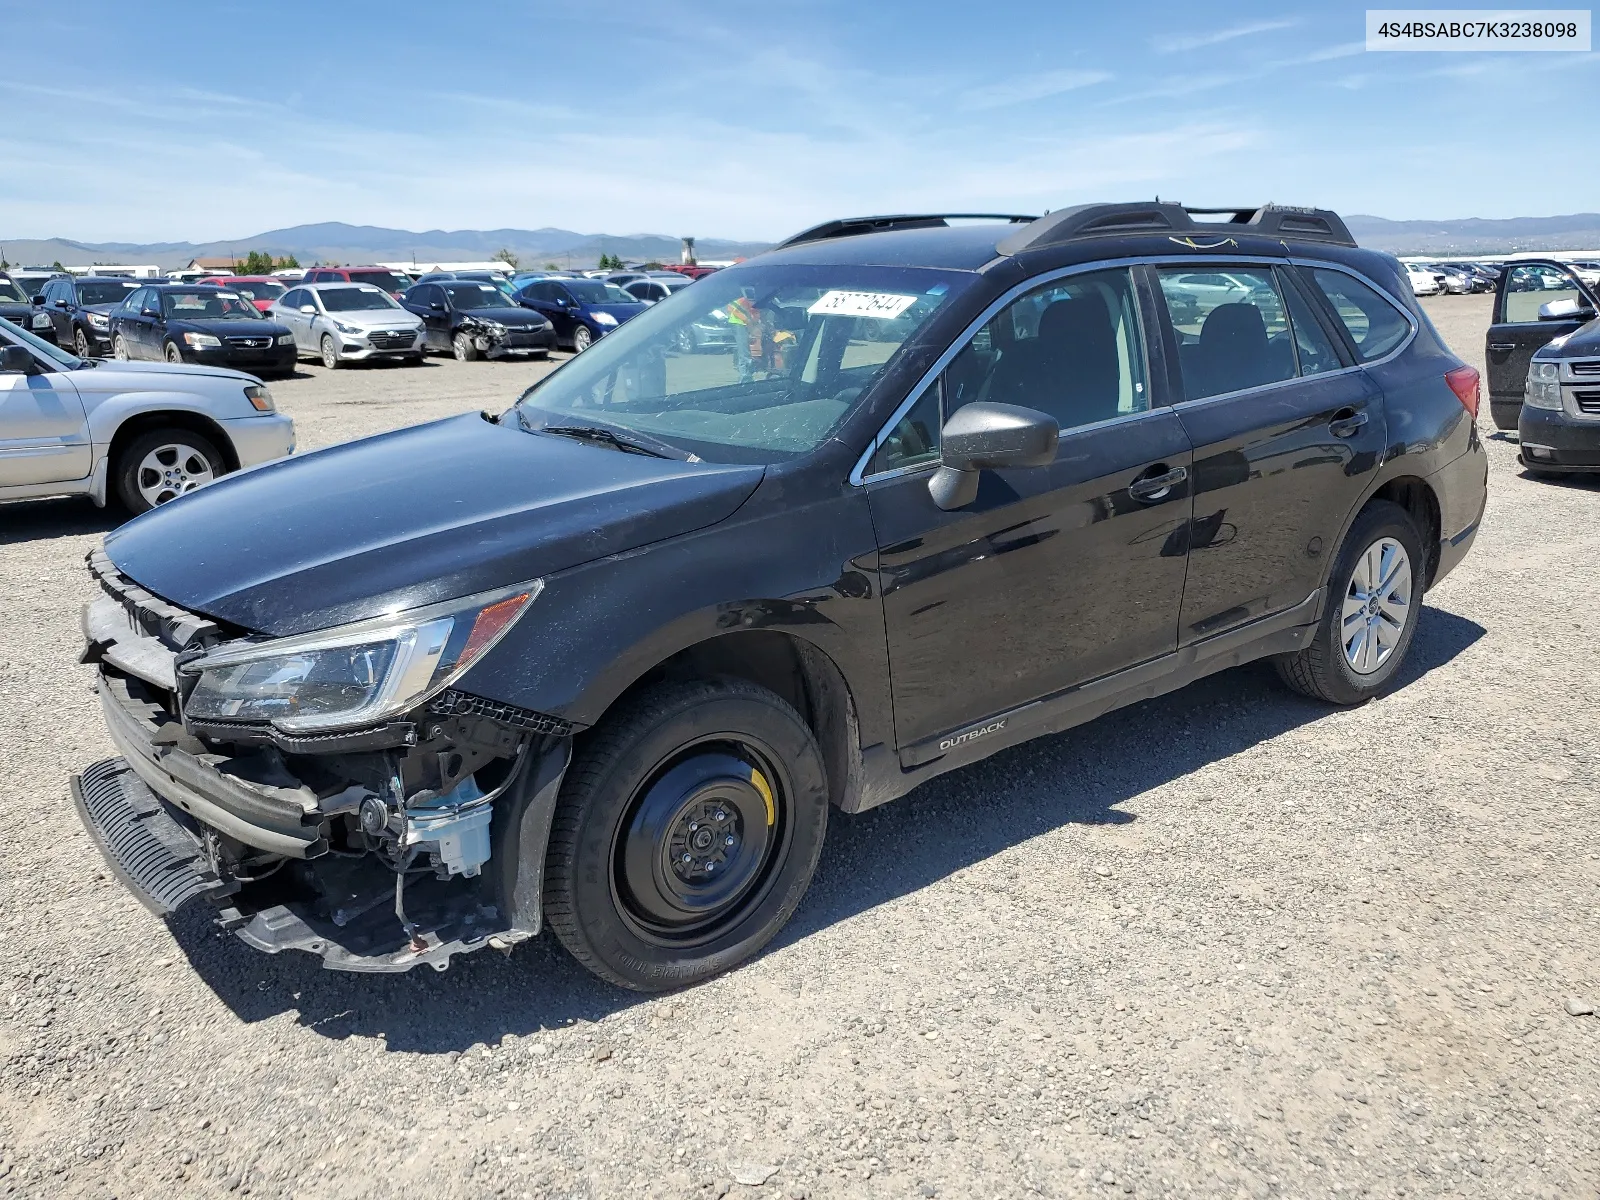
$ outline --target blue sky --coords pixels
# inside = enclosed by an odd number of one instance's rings
[[[774,238],[828,216],[902,210],[1037,211],[1089,200],[1163,196],[1193,204],[1302,203],[1398,218],[1543,215],[1596,208],[1600,160],[1582,150],[1585,115],[1600,87],[1600,54],[1376,54],[1363,51],[1364,8],[1350,5],[1090,3],[809,0],[799,4],[630,0],[584,4],[305,0],[55,4],[0,0],[0,37],[9,65],[0,76],[0,238],[61,236],[90,241],[210,240],[325,219],[414,229],[560,226],[590,232]]]

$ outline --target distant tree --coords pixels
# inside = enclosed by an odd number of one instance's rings
[[[234,273],[241,275],[268,275],[274,270],[274,262],[272,254],[252,249],[242,260],[236,260],[234,266]]]
[[[604,270],[622,269],[621,259],[612,255],[608,252],[604,252],[599,258],[597,262],[597,268]]]
[[[644,264],[642,269],[650,271],[660,271],[664,269],[663,264],[656,261],[652,261]]]
[[[494,253],[494,259],[504,262],[515,270],[521,265],[518,256],[514,254],[507,248],[503,248]]]
[[[549,270],[556,270],[560,269],[557,263],[553,262],[546,262],[544,265],[544,269]]]
[[[58,259],[51,264],[52,270],[65,273],[66,269]]]
[[[300,265],[296,257],[293,254],[277,259],[275,270],[295,269],[300,269]]]

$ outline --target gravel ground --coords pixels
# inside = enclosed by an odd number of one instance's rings
[[[369,978],[324,972],[304,956],[262,957],[189,911],[169,929],[147,914],[106,871],[70,808],[67,774],[112,752],[76,656],[83,556],[108,526],[90,507],[60,501],[4,509],[0,577],[12,614],[0,635],[0,697],[11,702],[0,750],[12,787],[0,885],[0,1196],[586,1197],[1439,1196],[1595,1197],[1600,1186],[1600,1017],[1567,1015],[1568,998],[1600,999],[1600,773],[1594,681],[1600,677],[1600,485],[1535,483],[1516,468],[1514,443],[1491,436],[1491,505],[1473,555],[1430,596],[1402,688],[1363,709],[1336,712],[1284,692],[1261,665],[1239,669],[927,784],[905,800],[854,819],[835,815],[817,882],[788,931],[753,965],[688,992],[649,1000],[598,984],[544,937],[506,956],[485,951],[443,973]],[[435,362],[424,370],[321,371],[272,386],[308,446],[508,399],[543,367]],[[1480,368],[1487,299],[1448,297],[1427,304],[1449,341]]]

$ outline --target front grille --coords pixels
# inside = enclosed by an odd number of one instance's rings
[[[1573,392],[1573,399],[1579,411],[1587,415],[1600,415],[1600,390],[1581,390]]]
[[[273,345],[274,339],[269,336],[258,337],[254,336],[231,336],[226,339],[227,344],[232,347],[244,349],[264,349]]]
[[[415,340],[415,333],[399,331],[386,331],[369,334],[369,340],[373,348],[381,350],[399,350],[411,348]]]
[[[1572,375],[1585,377],[1600,376],[1600,359],[1595,360],[1571,361],[1567,364]]]

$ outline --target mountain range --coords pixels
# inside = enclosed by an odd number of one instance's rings
[[[679,238],[658,234],[587,234],[558,228],[412,231],[329,222],[268,231],[252,236],[208,242],[85,242],[59,238],[0,240],[0,256],[14,264],[154,263],[166,269],[184,266],[193,258],[245,256],[251,249],[295,258],[303,264],[332,263],[482,261],[507,248],[525,265],[592,266],[603,253],[631,261],[677,261],[680,249]],[[1360,245],[1399,254],[1500,254],[1516,251],[1600,248],[1600,213],[1580,213],[1566,216],[1398,221],[1358,213],[1345,219]],[[765,243],[706,238],[697,240],[697,257],[712,261],[748,257],[770,247]]]

